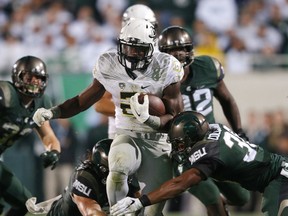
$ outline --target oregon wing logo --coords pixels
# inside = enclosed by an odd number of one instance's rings
[[[151,30],[149,35],[148,36],[149,38],[153,38],[155,41],[156,35],[156,30],[154,26],[152,24],[150,27],[150,31]]]

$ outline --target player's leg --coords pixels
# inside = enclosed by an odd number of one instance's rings
[[[11,204],[11,208],[6,215],[25,215],[26,212],[27,214],[27,209],[25,205],[25,203],[28,199],[32,197],[31,193],[25,188],[16,176],[13,175],[9,170],[3,163],[4,162],[0,162],[0,180],[1,196],[10,206]]]
[[[265,189],[263,194],[262,211],[266,216],[287,216],[288,214],[288,179],[285,177],[281,177],[272,181]]]
[[[128,192],[128,176],[136,172],[140,165],[142,157],[140,149],[132,138],[126,135],[119,135],[113,140],[108,157],[109,165],[109,174],[107,178],[107,186],[106,184],[107,194],[110,206],[114,205],[118,201],[126,196]]]
[[[142,192],[144,194],[149,192],[158,187],[163,183],[168,180],[172,178],[172,169],[171,160],[169,156],[171,149],[171,145],[167,144],[165,138],[165,142],[157,142],[149,140],[141,140],[142,162],[140,167],[138,171],[138,179],[140,184],[144,185]],[[158,216],[162,215],[162,211],[166,202],[164,202],[157,204],[144,208],[144,216],[153,215]]]
[[[222,181],[224,182],[219,181],[215,181],[215,183],[219,189],[221,193],[225,197],[225,201],[228,205],[241,206],[245,205],[250,199],[250,191],[247,191],[249,190],[242,188],[240,184],[232,182],[228,182]]]
[[[208,178],[207,180],[201,182],[197,185],[196,185],[192,187],[187,191],[190,193],[200,200],[205,206],[207,210],[207,214],[210,216],[225,216],[229,215],[225,208],[220,192],[218,188],[214,183],[212,179]]]

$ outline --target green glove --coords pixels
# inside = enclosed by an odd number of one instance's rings
[[[57,151],[57,150],[53,150],[51,151],[47,151],[41,154],[40,156],[42,160],[44,168],[46,168],[50,166],[51,166],[51,170],[53,170],[56,166],[56,165],[59,160],[60,156],[60,152]]]

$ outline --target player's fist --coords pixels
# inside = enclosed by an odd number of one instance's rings
[[[41,157],[44,168],[46,168],[50,166],[51,166],[51,170],[53,170],[56,166],[57,162],[58,162],[60,157],[60,153],[56,150],[50,150],[52,151],[47,151],[41,154],[40,157]]]
[[[139,103],[138,96],[141,94],[139,93],[135,93],[130,99],[130,104],[131,110],[133,114],[136,118],[136,119],[142,123],[144,123],[147,119],[148,121],[149,115],[150,117],[149,110],[149,102],[148,95],[146,95],[144,96],[144,100],[142,104]]]
[[[47,120],[51,119],[53,116],[53,114],[50,109],[40,108],[34,113],[33,118],[33,120],[39,127]]]

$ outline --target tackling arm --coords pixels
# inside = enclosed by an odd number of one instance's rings
[[[100,206],[96,201],[89,198],[84,197],[73,194],[72,198],[74,203],[76,204],[78,208],[82,215],[89,216],[106,216],[106,215],[102,210]]]
[[[192,186],[197,184],[202,181],[202,177],[200,171],[194,168],[191,168],[179,176],[163,183],[159,188],[151,192],[146,195],[143,195],[138,199],[127,197],[119,201],[113,206],[111,207],[110,211],[111,215],[119,215],[119,216],[134,212],[146,206],[152,205],[163,201],[169,199],[173,198],[182,193]]]
[[[42,141],[47,151],[56,150],[59,152],[61,152],[61,148],[60,143],[53,131],[51,127],[49,122],[47,121],[41,126],[43,127],[36,127],[36,130],[38,135]]]

